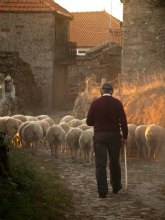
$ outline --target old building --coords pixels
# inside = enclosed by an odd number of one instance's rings
[[[144,0],[146,1],[138,0],[123,0],[124,8],[123,33],[123,42],[122,46],[123,50],[122,65],[122,71],[125,77],[131,78],[138,74],[142,76],[149,74],[165,73],[165,0]]]
[[[121,34],[120,21],[106,12],[104,11],[98,11],[96,12],[78,12],[72,13],[73,19],[70,25],[70,40],[76,42],[77,48],[77,56],[76,63],[72,65],[69,65],[68,72],[70,77],[69,81],[70,89],[70,103],[74,104],[74,101],[79,93],[84,90],[85,82],[85,78],[93,75],[94,74],[96,75],[96,79],[99,83],[103,77],[110,81],[116,80],[118,76],[121,72]]]
[[[75,45],[74,43],[68,41],[68,34],[69,24],[72,17],[70,13],[52,0],[19,0],[15,1],[11,0],[0,0],[0,45],[1,51],[8,52],[18,52],[21,59],[30,64],[34,77],[36,85],[41,89],[43,98],[41,101],[42,107],[56,107],[58,108],[67,106],[68,95],[67,88],[67,67],[74,57]]]
[[[121,46],[111,42],[107,42],[107,43],[100,45],[97,46],[87,52],[87,57],[90,61],[90,68],[88,68],[87,73],[88,76],[91,73],[96,75],[96,78],[97,82],[101,82],[102,78],[106,79],[108,81],[118,82],[118,78],[121,73]]]
[[[71,41],[76,42],[77,46],[77,55],[85,55],[88,50],[99,45],[99,44],[103,44],[106,42],[113,42],[117,44],[120,44],[121,38],[121,33],[120,24],[121,22],[116,18],[109,14],[105,11],[95,11],[93,12],[78,12],[72,13],[73,19],[70,24],[70,28],[69,32]]]

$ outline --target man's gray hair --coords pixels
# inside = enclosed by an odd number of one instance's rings
[[[113,87],[111,83],[106,82],[106,83],[103,84],[101,88],[104,92],[108,92],[113,91]]]

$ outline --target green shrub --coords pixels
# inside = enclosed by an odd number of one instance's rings
[[[54,171],[54,169],[52,173],[50,166],[52,166],[52,163],[47,162],[31,155],[20,151],[16,151],[11,153],[11,160],[10,164],[11,170],[11,178],[5,179],[0,178],[0,219],[7,220],[38,220],[36,219],[43,220],[51,219],[56,220],[60,219],[61,220],[66,219],[66,215],[72,210],[71,203],[72,198],[70,192],[67,191],[62,182]]]

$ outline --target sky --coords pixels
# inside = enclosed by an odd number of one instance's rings
[[[123,4],[119,1],[121,0],[55,0],[56,4],[57,3],[66,9],[70,12],[90,11],[100,11],[105,10],[109,13],[113,15],[115,17],[122,21],[123,19],[122,13],[123,9]]]

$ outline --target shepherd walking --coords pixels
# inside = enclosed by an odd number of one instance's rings
[[[94,126],[94,146],[96,165],[96,177],[99,196],[101,198],[106,198],[108,193],[107,172],[106,168],[107,164],[107,153],[108,153],[110,161],[109,167],[110,171],[110,182],[114,193],[118,193],[122,189],[121,178],[121,170],[119,156],[120,158],[120,150],[123,145],[127,143],[127,137],[128,133],[127,120],[123,105],[120,100],[117,99],[112,96],[113,92],[113,86],[109,83],[104,83],[101,88],[101,97],[100,97],[92,102],[88,112],[86,123],[90,126]],[[120,131],[123,131],[121,136]]]

